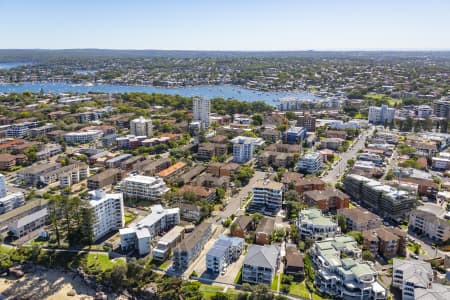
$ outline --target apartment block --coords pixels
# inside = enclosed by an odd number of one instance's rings
[[[0,198],[0,214],[4,214],[5,213],[21,206],[26,203],[25,202],[25,197],[23,193],[21,192],[18,192],[14,193],[8,194],[5,196]]]
[[[310,115],[303,115],[299,117],[298,116],[297,125],[297,126],[305,128],[308,132],[315,132],[316,126],[316,118]]]
[[[433,112],[436,117],[442,118],[446,118],[450,116],[450,101],[447,101],[442,100],[438,101],[435,101],[433,104]]]
[[[416,294],[416,289],[426,290],[431,288],[432,286],[434,274],[430,263],[418,260],[409,260],[393,259],[393,277],[392,286],[397,288],[402,291],[402,299],[407,300],[419,299]],[[435,298],[425,297],[424,299],[433,299]],[[445,297],[440,299],[446,299]]]
[[[8,229],[15,237],[20,238],[24,236],[33,231],[42,227],[46,224],[48,217],[48,211],[46,207],[42,209],[22,217],[16,220],[8,226]]]
[[[376,124],[381,124],[381,125],[386,123],[389,124],[393,121],[395,114],[395,110],[394,108],[390,108],[386,105],[381,105],[380,107],[370,106],[369,108],[368,119],[369,123]]]
[[[138,250],[139,255],[145,255],[151,252],[151,241],[158,235],[165,231],[166,231],[179,224],[180,220],[180,212],[179,208],[164,208],[160,205],[155,205],[151,207],[151,213],[134,226],[133,227],[123,228],[119,230],[120,236],[121,249],[124,251]]]
[[[259,212],[268,215],[275,215],[281,209],[283,198],[283,184],[281,183],[269,180],[258,180],[253,187],[253,191],[250,205],[248,209],[250,211]]]
[[[174,249],[173,254],[173,267],[179,271],[186,270],[189,266],[198,256],[206,243],[209,239],[212,233],[212,224],[208,222],[202,222],[199,226],[195,227],[194,231],[186,238]]]
[[[447,242],[450,238],[450,222],[445,218],[447,211],[437,204],[427,203],[421,206],[420,206],[409,214],[409,229],[419,234],[424,234],[430,239],[438,243],[443,243]]]
[[[343,208],[338,210],[338,214],[345,217],[346,221],[347,230],[352,231],[364,231],[379,228],[382,223],[382,219],[378,215],[374,214],[367,210],[359,207],[353,208]]]
[[[368,263],[360,260],[361,254],[361,250],[358,248],[357,243],[352,237],[346,236],[337,237],[315,242],[310,252],[310,256],[315,270],[314,282],[319,291],[334,297],[345,299],[365,299],[378,300],[387,299],[388,291],[378,280],[378,272]],[[346,258],[341,258],[345,255]]]
[[[308,153],[301,157],[298,163],[298,170],[303,173],[310,174],[311,174],[315,173],[319,171],[321,167],[323,162],[322,157],[319,152],[315,152],[311,153]]]
[[[206,254],[206,271],[213,273],[220,273],[226,270],[227,265],[236,260],[237,260],[242,253],[243,249],[244,239],[236,237],[231,237],[224,235],[220,235],[214,244]]]
[[[405,232],[397,228],[390,228],[382,227],[363,232],[363,249],[369,251],[375,255],[378,253],[384,257],[389,258],[393,257],[397,255],[406,255],[407,236]]]
[[[158,241],[156,246],[152,249],[152,259],[160,261],[164,261],[169,257],[170,253],[175,246],[183,239],[185,228],[177,225],[171,229]]]
[[[346,176],[344,183],[345,192],[351,196],[352,198],[360,200],[362,205],[366,207],[370,210],[376,211],[381,217],[390,217],[390,218],[398,221],[406,217],[415,205],[415,194],[407,191],[397,189],[393,187],[363,176],[352,174]]]
[[[200,143],[198,149],[197,158],[200,159],[205,160],[209,160],[214,157],[222,156],[227,154],[227,148],[228,148],[226,144],[210,143]]]
[[[30,184],[34,185],[38,184],[41,180],[41,176],[45,175],[44,174],[58,169],[61,168],[61,164],[57,163],[44,163],[46,164],[41,164],[25,168],[26,169],[20,170],[17,174],[17,180],[26,184]]]
[[[312,238],[316,240],[320,240],[325,238],[334,237],[340,233],[340,229],[335,221],[328,217],[323,216],[321,210],[314,208],[311,208],[300,211],[297,221],[297,226],[299,230],[300,237],[303,239],[308,238]]]
[[[249,245],[247,251],[243,264],[242,273],[242,282],[246,283],[257,284],[266,284],[270,285],[272,282],[279,265],[280,250],[277,246],[273,245],[267,245],[263,246],[255,245]]]
[[[60,188],[68,187],[85,179],[89,177],[89,166],[84,163],[74,163],[45,173],[41,175],[39,182],[46,185],[59,181]]]
[[[307,132],[306,128],[302,127],[290,126],[287,130],[282,133],[282,139],[284,143],[291,144],[299,144],[306,138]]]
[[[308,191],[304,193],[304,201],[311,206],[315,206],[319,208],[324,213],[332,211],[336,211],[336,210],[349,207],[349,196],[342,192],[336,189],[331,188],[327,188],[323,190],[318,190]]]
[[[166,187],[164,180],[158,177],[155,177],[139,175],[130,175],[123,180],[120,185],[120,188],[124,195],[125,199],[134,199],[154,201],[159,201],[164,193],[165,193],[170,189]]]
[[[101,189],[102,188],[106,186],[118,183],[121,180],[122,174],[121,170],[116,168],[110,168],[88,178],[87,182],[87,186],[89,190]]]
[[[101,138],[103,135],[103,131],[99,130],[85,130],[87,131],[72,132],[66,133],[64,136],[65,141],[68,143],[79,144],[83,144],[91,142]]]
[[[233,161],[239,163],[245,163],[252,159],[255,150],[265,144],[263,138],[255,138],[249,137],[239,136],[231,140],[231,142],[233,145]]]
[[[152,135],[152,120],[150,119],[146,119],[142,116],[138,118],[130,121],[130,133],[133,135],[138,136],[142,136],[151,137]]]
[[[209,128],[210,124],[210,110],[211,105],[210,100],[205,98],[195,97],[193,100],[193,121],[196,122],[200,122],[200,127],[203,129]]]
[[[90,191],[88,203],[91,210],[94,216],[95,221],[93,225],[93,230],[94,240],[98,240],[110,232],[117,230],[125,226],[123,197],[121,193],[115,193],[113,194],[107,193],[103,190],[99,189],[98,190]]]

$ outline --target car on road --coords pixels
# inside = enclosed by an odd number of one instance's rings
[[[414,259],[419,259],[419,256],[418,255],[414,253],[410,253],[410,257]]]

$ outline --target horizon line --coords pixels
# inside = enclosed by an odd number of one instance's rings
[[[50,51],[84,50],[98,50],[121,51],[145,51],[190,52],[259,52],[263,53],[272,52],[449,52],[450,48],[391,48],[338,48],[334,49],[330,48],[322,49],[308,49],[286,50],[280,50],[282,49],[274,50],[240,50],[232,49],[234,50],[204,49],[156,49],[144,48],[140,49],[134,48],[97,48],[92,48],[0,48],[0,51],[9,50],[9,51],[18,50],[27,50]]]

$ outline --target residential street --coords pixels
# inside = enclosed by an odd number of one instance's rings
[[[366,137],[373,135],[374,128],[370,128],[362,132],[348,150],[340,155],[340,158],[337,162],[323,179],[325,182],[329,182],[334,183],[338,180],[339,176],[343,173],[347,165],[347,161],[352,158],[356,158],[358,151],[364,148],[365,146]]]

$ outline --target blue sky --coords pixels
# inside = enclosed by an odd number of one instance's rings
[[[363,49],[372,50],[389,49],[450,49],[450,1],[446,0],[277,0],[270,1],[262,0],[190,0],[141,0],[89,0],[0,0],[0,48],[47,48],[51,49],[74,48],[147,49],[188,50],[336,50]]]

